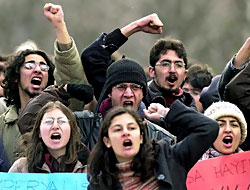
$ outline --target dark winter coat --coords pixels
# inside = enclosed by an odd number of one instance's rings
[[[178,133],[179,130],[186,131],[186,137],[180,142],[174,145],[170,145],[168,140],[164,139],[157,142],[154,146],[154,150],[156,155],[155,158],[157,160],[158,166],[154,166],[154,173],[155,177],[159,180],[159,190],[182,190],[186,189],[186,178],[189,171],[200,158],[213,143],[217,137],[219,128],[217,122],[206,117],[202,114],[197,112],[181,103],[178,99],[171,105],[170,110],[165,119],[165,122],[169,129],[173,134]],[[98,184],[97,186],[93,185],[90,180],[89,190],[104,189],[108,189]],[[117,189],[122,189],[120,184],[118,182]]]
[[[244,70],[243,70],[237,75],[226,85],[225,92],[225,100],[230,102],[238,106],[243,113],[248,124],[250,123],[250,98],[250,65],[248,64]],[[243,144],[239,146],[245,151],[250,150],[250,136],[249,134]]]

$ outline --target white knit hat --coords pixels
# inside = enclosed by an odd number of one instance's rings
[[[234,117],[239,121],[241,128],[241,139],[240,144],[244,142],[246,138],[247,134],[247,124],[244,116],[240,109],[235,105],[229,102],[219,101],[220,102],[216,102],[211,105],[205,110],[204,115],[210,118],[215,120],[221,117],[226,116],[230,116]]]

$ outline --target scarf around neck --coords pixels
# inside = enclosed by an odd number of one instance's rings
[[[217,157],[225,155],[225,154],[219,152],[215,149],[212,147],[210,147],[202,156],[200,160],[206,160],[208,159]],[[237,149],[236,149],[235,153],[243,152],[243,150],[239,148]]]

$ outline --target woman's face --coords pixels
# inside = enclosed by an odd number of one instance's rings
[[[66,146],[70,138],[71,130],[71,128],[68,119],[62,111],[56,108],[56,109],[49,110],[49,111],[45,113],[42,119],[40,126],[40,136],[47,147],[49,152],[56,158],[65,154],[66,148]]]
[[[124,162],[131,161],[134,157],[139,151],[140,147],[140,144],[142,144],[143,138],[141,134],[140,135],[140,130],[139,126],[135,120],[130,114],[126,113],[123,114],[115,117],[114,117],[108,130],[108,137],[104,137],[103,140],[107,148],[112,148],[119,163]]]
[[[237,119],[233,117],[229,116],[224,116],[226,117],[220,117],[217,121],[220,127],[218,135],[213,145],[214,145],[215,149],[221,153],[226,154],[231,154],[235,152],[235,151],[239,146],[241,138],[241,128],[239,123]]]

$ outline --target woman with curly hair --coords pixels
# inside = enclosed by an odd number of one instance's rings
[[[159,104],[151,104],[145,114],[148,118],[152,120],[165,122],[170,131],[178,133],[182,132],[185,137],[181,141],[174,145],[170,145],[169,141],[164,138],[158,141],[150,141],[147,137],[145,127],[140,117],[135,111],[121,107],[117,107],[110,111],[106,116],[100,131],[98,142],[92,150],[90,154],[88,162],[89,184],[88,189],[128,189],[132,190],[139,189],[144,189],[148,190],[155,189],[186,189],[186,177],[188,172],[199,159],[202,155],[212,144],[218,133],[218,124],[214,121],[195,111],[187,107],[178,100],[169,108],[166,108]]]
[[[78,154],[83,147],[80,140],[80,132],[76,122],[75,117],[71,110],[58,101],[54,102],[49,102],[38,112],[36,120],[32,131],[25,136],[30,137],[27,139],[25,139],[27,148],[25,156],[16,160],[8,172],[27,173],[43,173],[64,172],[68,172],[81,173],[85,171],[85,167],[78,161]]]

